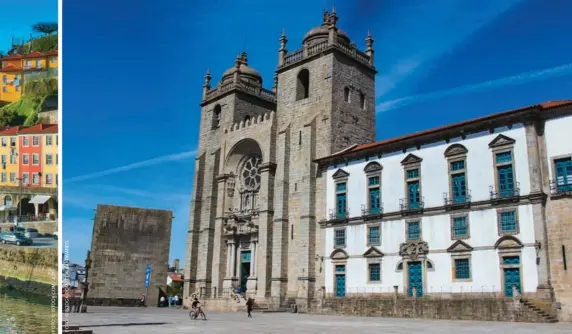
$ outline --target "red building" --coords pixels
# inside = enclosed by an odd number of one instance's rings
[[[19,177],[24,187],[42,187],[42,132],[47,125],[39,124],[31,127],[24,128],[19,131]]]

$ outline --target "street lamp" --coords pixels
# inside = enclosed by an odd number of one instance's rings
[[[82,282],[83,287],[82,296],[81,307],[80,312],[82,313],[86,313],[87,309],[87,305],[86,301],[87,297],[89,283],[88,282],[88,276],[89,270],[91,267],[92,261],[90,257],[90,250],[88,250],[87,255],[87,257],[85,261],[85,275],[83,283]]]

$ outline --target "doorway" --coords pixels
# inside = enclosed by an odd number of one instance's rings
[[[247,280],[250,275],[251,257],[251,252],[249,251],[242,251],[241,254],[240,275],[240,292],[242,293],[246,292]]]

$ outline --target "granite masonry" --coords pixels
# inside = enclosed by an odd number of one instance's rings
[[[166,281],[168,266],[172,218],[172,211],[105,205],[98,205],[94,222],[93,236],[90,256],[92,261],[89,277],[88,305],[112,305],[133,306],[137,304],[142,294],[147,293],[148,306],[157,306],[160,293],[166,291]],[[147,292],[145,287],[146,265],[151,265],[150,285]]]

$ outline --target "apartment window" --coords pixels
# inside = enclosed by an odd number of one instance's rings
[[[52,135],[47,135],[45,138],[46,146],[52,146],[53,144],[53,139]]]
[[[414,209],[419,208],[420,204],[420,176],[419,169],[415,169],[407,170],[406,172],[407,186],[407,195],[408,207]]]
[[[60,164],[59,163],[59,154],[56,154],[56,165]]]
[[[5,168],[7,162],[7,158],[6,155],[1,155],[1,159],[2,167]]]
[[[26,154],[22,154],[22,164],[26,165],[29,164],[29,154],[25,153]]]
[[[368,265],[369,277],[369,281],[372,282],[380,282],[381,280],[381,268],[380,263],[371,263],[369,264]]]
[[[3,75],[2,80],[5,85],[7,82],[7,76],[5,75]]]
[[[413,221],[411,222],[407,222],[407,239],[410,240],[416,240],[420,239],[421,235],[421,229],[420,222],[418,221]]]
[[[3,92],[6,93],[7,93],[7,88],[5,85],[3,88]]]
[[[346,217],[347,199],[347,186],[345,182],[341,182],[336,184],[336,217],[338,218],[342,218]]]
[[[36,68],[38,69],[42,68],[41,64],[41,60],[36,60]]]
[[[28,147],[29,145],[29,138],[28,136],[24,136],[22,139],[22,144],[24,147]]]
[[[39,137],[37,136],[33,136],[32,139],[33,142],[32,145],[37,147],[38,145],[39,147]]]
[[[345,247],[346,239],[346,230],[344,229],[335,229],[334,232],[334,247]]]
[[[25,63],[25,67],[27,68],[31,68],[31,61],[29,60],[28,59]]]
[[[465,238],[469,236],[469,228],[467,218],[467,216],[460,216],[456,217],[452,217],[452,224],[453,238]]]
[[[56,173],[55,176],[55,184],[58,185],[58,173]]]
[[[514,234],[518,233],[518,229],[517,214],[516,209],[511,210],[507,210],[499,212],[499,229],[502,234]]]
[[[32,160],[33,158],[32,164],[37,166],[38,164],[39,166],[39,154],[35,153],[32,154]]]
[[[18,137],[10,137],[10,144],[13,148],[14,147],[16,146],[17,138]]]
[[[512,152],[507,152],[497,153],[495,156],[495,161],[497,166],[498,184],[498,191],[500,197],[510,197],[514,195],[515,185],[514,178],[514,174],[512,162]]]
[[[378,214],[381,212],[381,208],[380,177],[378,176],[373,176],[368,178],[369,208],[369,214]]]
[[[572,158],[568,157],[569,158],[557,159],[554,160],[554,169],[556,180],[556,186],[558,192],[565,192],[572,191]]]
[[[49,173],[45,175],[45,184],[47,185],[51,185],[53,182],[53,178],[52,174],[49,174]]]
[[[1,182],[7,182],[7,174],[6,172],[2,172],[1,175]]]
[[[470,271],[470,259],[466,258],[461,258],[457,259],[454,259],[454,265],[455,279],[460,280],[466,280],[471,278]]]
[[[368,229],[368,245],[379,245],[380,243],[380,226],[369,226]]]
[[[6,147],[7,145],[7,139],[6,137],[2,137],[1,139],[1,143],[2,147]]]
[[[32,176],[33,180],[32,181],[34,185],[38,185],[40,182],[40,178],[38,173],[33,173]]]
[[[52,165],[53,163],[53,155],[51,154],[46,154],[46,158],[45,156],[46,162],[45,160],[46,165]]]
[[[28,174],[27,172],[22,174],[22,182],[24,185],[28,185],[29,183],[29,172]]]
[[[51,63],[55,63],[56,62],[56,58],[55,57],[51,57],[50,60]]]
[[[16,174],[15,172],[11,172],[10,175],[10,181],[11,183],[15,183],[16,181]]]
[[[14,152],[14,154],[11,154],[10,157],[10,164],[17,164],[17,156]]]

